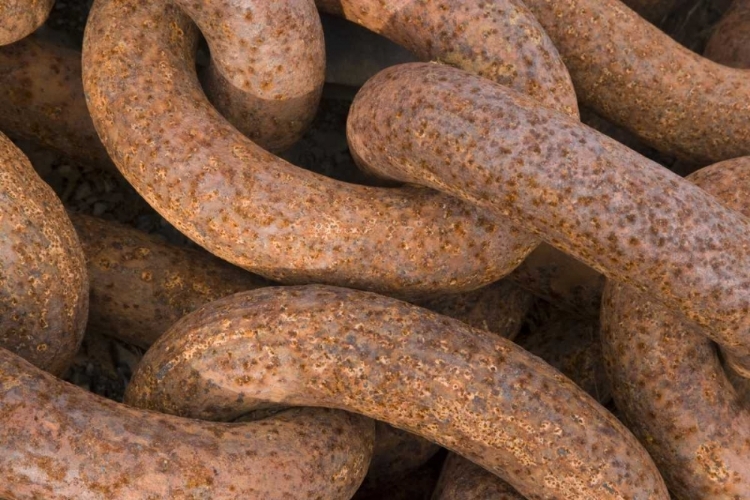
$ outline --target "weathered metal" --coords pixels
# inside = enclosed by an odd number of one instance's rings
[[[371,293],[311,284],[305,287],[272,287],[238,294],[216,301],[183,318],[146,353],[125,394],[128,404],[194,418],[225,420],[273,405],[327,406],[360,413],[422,436],[467,457],[509,481],[518,490],[531,498],[568,499],[599,498],[668,499],[661,477],[640,444],[609,412],[556,370],[508,340],[406,303]]]

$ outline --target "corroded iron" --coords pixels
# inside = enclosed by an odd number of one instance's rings
[[[431,500],[526,500],[507,483],[495,475],[476,465],[470,461],[454,453],[450,453],[444,464],[439,480]]]
[[[589,318],[584,319],[571,317],[552,308],[530,333],[518,338],[517,342],[520,346],[543,359],[562,372],[603,405],[610,399],[609,385],[605,378],[598,323]],[[445,462],[432,500],[525,500],[510,485],[495,475],[466,459],[451,452]]]
[[[13,43],[26,37],[42,25],[47,18],[54,4],[54,0],[3,0],[0,4],[0,46]]]
[[[626,428],[578,387],[547,364],[505,339],[400,301],[367,292],[313,285],[304,287],[265,288],[228,297],[215,302],[183,318],[148,351],[127,389],[126,401],[137,406],[197,418],[227,420],[246,412],[278,404],[334,407],[360,413],[417,434],[468,457],[509,481],[517,490],[533,498],[668,499],[667,492],[652,461]]]
[[[81,73],[81,52],[52,42],[37,35],[32,35],[19,42],[0,48],[0,129],[13,137],[31,140],[55,150],[76,161],[99,166],[111,166],[111,161],[95,130],[85,102]]]
[[[196,23],[205,37],[211,52],[211,61],[204,75],[203,83],[210,100],[229,121],[249,138],[266,149],[273,151],[284,150],[300,138],[312,121],[320,99],[324,80],[325,56],[322,27],[313,0],[289,0],[270,2],[247,1],[241,2],[216,1],[210,2],[194,2],[187,0],[175,1]]]
[[[598,323],[590,318],[575,318],[552,308],[531,332],[518,338],[517,343],[532,353],[540,357],[562,372],[603,405],[610,399],[609,385],[605,378]],[[451,452],[446,460],[432,500],[525,500],[508,483],[474,463]]]
[[[84,88],[94,123],[116,165],[146,200],[187,236],[216,255],[239,266],[272,279],[293,283],[314,281],[407,293],[469,290],[495,280],[514,268],[537,243],[535,238],[523,235],[500,219],[484,216],[482,212],[446,196],[421,188],[381,189],[344,184],[295,167],[250,142],[219,116],[206,99],[195,78],[193,51],[196,34],[191,21],[173,4],[113,0],[97,1],[88,20],[83,56]],[[150,25],[149,31],[136,27]]]
[[[742,394],[735,391],[725,373],[715,347],[700,329],[672,311],[627,285],[608,282],[604,295],[603,324],[604,354],[609,375],[612,380],[614,398],[627,423],[653,456],[675,496],[684,500],[745,498],[750,495],[750,415]],[[750,217],[750,205],[746,202],[750,188],[750,158],[745,157],[716,164],[691,174],[690,179],[734,209]]]
[[[10,500],[40,498],[54,500],[158,498],[202,498],[221,499],[250,498],[306,500],[312,498],[349,500],[360,484],[370,459],[374,428],[370,419],[338,411],[323,409],[293,409],[256,422],[238,423],[202,422],[135,409],[100,397],[55,378],[0,348],[0,497]]]
[[[40,179],[26,157],[0,132],[0,253],[0,347],[13,351],[38,367],[58,375],[65,371],[72,361],[83,337],[88,310],[88,284],[84,258],[79,241],[60,201],[49,186]]]
[[[551,40],[523,2],[516,0],[495,0],[491,2],[475,0],[456,2],[434,2],[422,0],[402,0],[387,2],[376,0],[316,0],[316,4],[323,11],[341,16],[359,24],[403,46],[425,61],[436,61],[472,72],[531,96],[547,106],[578,117],[578,105],[570,77]]]
[[[369,81],[356,97],[348,118],[348,142],[366,168],[400,181],[426,185],[509,218],[612,279],[630,283],[651,294],[705,328],[706,333],[737,357],[750,353],[750,221],[724,206],[700,188],[605,136],[514,91],[456,69],[440,65],[415,63],[388,68]]]
[[[409,188],[385,190],[340,184],[297,169],[264,151],[234,132],[210,107],[195,82],[192,55],[195,33],[186,17],[170,5],[131,5],[126,2],[100,1],[91,12],[84,49],[84,84],[90,109],[102,140],[123,174],[154,207],[184,233],[219,257],[273,279],[293,283],[313,280],[385,291],[459,291],[478,287],[511,271],[538,241],[497,219],[486,219],[459,202],[428,192]],[[575,115],[575,101],[565,69],[547,38],[523,6],[511,3],[487,10],[485,4],[469,5],[454,12],[464,17],[485,7],[488,37],[500,36],[500,27],[517,24],[518,41],[491,56],[458,54],[455,63],[472,69],[481,62],[479,69],[531,92],[546,88],[562,108]],[[502,70],[503,58],[521,56],[525,71]],[[446,16],[438,11],[435,18],[420,28],[424,32]],[[123,43],[130,47],[129,53],[111,57]],[[275,193],[278,182],[285,183],[284,200]],[[456,35],[470,36],[460,23],[455,26]],[[228,206],[218,201],[227,196],[236,201]],[[473,257],[466,259],[465,244],[472,248]],[[182,164],[178,174],[169,167],[175,162]],[[149,25],[148,32],[135,31],[141,25]],[[159,99],[148,97],[158,91]],[[157,73],[149,68],[166,68]]]
[[[520,330],[524,319],[534,300],[532,295],[509,280],[505,279],[473,291],[456,294],[448,294],[437,297],[413,301],[416,304],[446,316],[457,319],[472,327],[490,331],[510,340],[514,339]]]
[[[156,237],[111,221],[106,221],[93,217],[71,213],[70,216],[85,254],[90,284],[90,305],[89,328],[145,348],[149,346],[182,316],[213,300],[238,292],[270,285],[268,281],[230,265],[204,252],[167,244]]]
[[[148,202],[199,245],[245,270],[192,250],[175,249],[124,229],[76,217],[92,272],[92,327],[151,348],[128,391],[129,402],[169,416],[107,402],[64,384],[0,348],[0,498],[235,498],[351,498],[373,457],[373,418],[379,420],[370,476],[392,480],[418,469],[442,445],[469,458],[449,457],[436,498],[520,497],[504,480],[530,499],[668,499],[659,471],[635,437],[594,400],[608,397],[597,377],[578,380],[594,399],[543,361],[496,335],[515,336],[532,298],[507,280],[498,281],[531,254],[511,278],[582,317],[555,316],[544,340],[523,344],[572,376],[599,373],[593,331],[606,275],[604,317],[607,361],[625,417],[664,472],[677,498],[739,498],[748,496],[748,393],[750,373],[750,215],[744,200],[750,180],[748,157],[717,165],[690,178],[706,192],[578,122],[578,107],[569,76],[542,24],[560,47],[583,100],[664,151],[698,162],[747,154],[750,137],[747,72],[719,66],[681,49],[616,0],[528,0],[531,11],[517,0],[451,2],[319,0],[317,5],[397,41],[431,63],[387,69],[368,83],[355,101],[347,129],[353,155],[362,168],[393,188],[354,186],[303,171],[270,154],[293,143],[309,125],[321,94],[324,60],[321,29],[313,0],[222,2],[98,0],[87,28],[83,70],[92,119],[113,161]],[[61,206],[10,143],[0,136],[0,181],[6,247],[2,253],[0,344],[56,375],[69,364],[85,324],[87,286],[80,245]],[[7,124],[65,151],[91,145],[93,154],[103,154],[84,108],[74,52],[59,56],[31,38],[0,50]],[[706,54],[724,62],[719,46],[740,60],[746,0],[737,0]],[[0,7],[0,37],[31,31],[50,2],[40,2],[6,23],[15,2]],[[289,284],[320,282],[391,293],[426,308],[371,293],[325,286],[273,287],[266,277]],[[195,74],[198,28],[204,33],[213,58],[205,73]],[[627,0],[653,20],[672,0]],[[290,404],[335,408],[279,409]]]
[[[88,328],[145,348],[149,347],[179,318],[207,303],[230,294],[271,285],[267,281],[228,264],[204,252],[169,245],[152,236],[116,223],[71,213],[71,218],[81,241],[86,258],[90,281],[91,304]],[[501,281],[474,291],[420,300],[420,304],[427,308],[460,320],[472,326],[490,331],[507,338],[515,337],[533,300],[530,294],[509,281]],[[438,451],[439,447],[419,437],[378,421],[372,459],[365,485],[374,490],[377,485],[414,471]]]
[[[136,345],[147,348],[181,317],[209,302],[231,294],[274,284],[262,278],[230,265],[202,251],[168,244],[157,237],[117,223],[71,212],[70,217],[80,240],[86,259],[90,285],[90,310],[88,327]],[[534,299],[530,294],[508,280],[502,280],[474,291],[420,299],[416,303],[435,312],[457,319],[473,327],[490,331],[509,339],[515,338]]]
[[[632,131],[659,150],[705,164],[750,154],[750,79],[745,71],[719,65],[688,50],[616,0],[524,0],[554,42],[569,70],[582,105],[590,106],[607,119]]]

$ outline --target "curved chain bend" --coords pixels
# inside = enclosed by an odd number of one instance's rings
[[[84,87],[96,129],[119,169],[145,199],[181,231],[219,257],[264,276],[287,283],[321,282],[409,295],[473,289],[509,273],[538,243],[537,239],[512,227],[501,217],[487,216],[463,203],[432,191],[411,187],[384,189],[343,184],[297,168],[268,153],[236,132],[207,102],[195,78],[193,56],[196,33],[187,17],[179,9],[164,2],[146,4],[124,0],[98,0],[88,21],[83,54]],[[555,86],[554,95],[568,95],[565,107],[575,115],[573,95],[565,69],[551,44],[526,9],[515,9],[516,20],[528,19],[521,27],[535,35],[518,37],[524,42],[523,54],[538,54],[544,65],[532,63],[532,72],[518,71],[515,80],[520,89]],[[493,12],[488,21],[493,33],[513,24]],[[498,67],[507,51],[490,55],[492,64]],[[556,69],[555,77],[545,80],[540,79],[547,66]],[[255,10],[265,8],[263,2],[247,2]],[[280,182],[285,186],[283,196],[278,189]],[[151,29],[144,31],[135,27],[146,25]]]

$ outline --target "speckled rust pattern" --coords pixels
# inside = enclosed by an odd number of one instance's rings
[[[178,319],[202,305],[233,293],[270,285],[267,281],[223,262],[208,254],[163,243],[157,238],[112,222],[72,213],[71,218],[81,241],[86,258],[90,282],[90,311],[88,327],[143,347],[148,347]],[[507,338],[514,338],[532,301],[530,294],[511,282],[501,281],[471,292],[444,296],[422,301],[423,306],[476,327],[492,331]],[[413,471],[437,452],[438,447],[422,438],[379,422],[368,480],[374,483]]]
[[[519,345],[543,359],[559,370],[601,403],[607,402],[610,398],[609,384],[606,380],[600,342],[598,321],[571,317],[563,313],[554,311],[545,323],[533,332],[517,339]],[[468,460],[451,452],[446,460],[432,500],[525,500],[513,488],[500,478]]]
[[[750,156],[725,161],[703,168],[691,174],[688,179],[718,199],[722,204],[750,219],[750,206],[747,202],[748,192],[750,192]]]
[[[248,498],[287,500],[330,499],[348,500],[360,484],[370,459],[374,424],[368,419],[343,412],[323,409],[294,409],[257,422],[241,423],[217,423],[196,421],[135,409],[100,397],[52,377],[0,348],[0,497],[8,499],[82,500],[145,499],[225,499]]]
[[[209,254],[165,244],[157,238],[112,222],[77,214],[70,214],[85,253],[90,283],[90,310],[88,327],[143,347],[148,347],[178,319],[202,305],[233,293],[270,285],[267,281],[223,262]],[[501,281],[471,292],[448,295],[422,301],[423,306],[476,327],[492,331],[507,338],[515,337],[532,300],[531,295],[511,282]],[[426,462],[438,449],[437,445],[378,421],[373,459],[368,474],[368,482],[375,483],[411,472]]]
[[[598,317],[600,312],[601,296],[606,279],[603,275],[569,255],[543,242],[507,277],[535,295],[544,299],[558,307],[574,314],[586,317]]]
[[[604,352],[613,386],[613,393],[618,407],[625,416],[624,420],[646,446],[659,467],[676,499],[689,500],[749,498],[750,494],[750,434],[750,419],[722,369],[714,347],[699,328],[684,321],[680,316],[623,284],[605,288]]]
[[[38,141],[78,161],[98,165],[110,164],[110,160],[96,133],[85,103],[80,75],[81,70],[80,53],[31,35],[21,42],[0,49],[0,95],[6,99],[0,99],[0,129],[10,131],[17,136]],[[541,245],[511,275],[517,282],[538,295],[581,314],[598,315],[600,295],[603,282],[600,275],[573,259],[547,245]],[[513,320],[501,309],[490,310],[490,301],[479,292],[457,299],[468,303],[461,307],[479,321],[486,321],[485,313],[493,315],[500,323]],[[153,338],[149,332],[140,329],[132,331],[134,335],[144,334],[148,338]],[[130,330],[124,327],[112,331],[113,335]],[[143,345],[132,337],[127,340]],[[483,302],[471,305],[467,304],[476,300]],[[448,310],[441,313],[454,317]],[[145,323],[141,323],[141,328],[149,326]],[[91,314],[96,314],[96,304]],[[481,324],[469,323],[481,328]],[[157,328],[150,331],[164,331]],[[472,307],[474,314],[467,310]]]
[[[498,477],[455,453],[449,453],[444,463],[440,478],[431,500],[527,500],[506,483]]]
[[[725,15],[714,28],[714,31],[705,48],[704,56],[718,63],[735,68],[750,69],[750,0],[735,0]],[[745,77],[750,78],[750,73]]]
[[[81,53],[33,35],[19,42],[0,48],[0,129],[12,136],[36,141],[63,154],[67,157],[86,164],[111,165],[111,161],[95,130],[85,102],[81,73]]]
[[[335,407],[363,414],[417,434],[468,457],[502,476],[531,499],[667,499],[666,489],[651,460],[632,435],[601,406],[553,368],[505,339],[415,306],[371,293],[317,285],[267,288],[238,294],[215,302],[183,318],[148,351],[128,387],[125,401],[143,407],[197,418],[228,419],[248,411],[274,404]]]
[[[26,157],[4,136],[0,133],[0,234],[4,236],[0,240],[0,347],[9,349],[39,367],[59,375],[69,366],[82,340],[88,311],[88,285],[83,253],[74,230],[59,200],[50,187],[40,179]]]
[[[425,61],[436,61],[463,69],[480,75],[529,95],[545,105],[578,117],[578,105],[570,77],[555,47],[538,22],[520,0],[474,0],[457,2],[446,0],[398,0],[385,2],[381,0],[316,0],[317,5],[324,11],[342,16],[388,38],[408,49]]]
[[[501,280],[495,283],[471,292],[446,295],[416,302],[421,306],[443,315],[457,319],[472,327],[489,331],[511,340],[518,335],[526,315],[534,300],[533,296],[509,280]],[[382,422],[376,422],[376,439],[370,469],[363,486],[375,490],[377,484],[412,472],[422,465],[438,451],[438,446],[418,436],[393,427]],[[557,356],[568,372],[561,370],[568,376],[576,367],[585,368],[588,352],[595,353],[601,360],[601,350],[596,348],[584,352],[580,342],[568,347],[568,351],[577,353],[578,357]],[[588,390],[588,386],[573,378],[576,382],[591,394],[596,393]],[[547,354],[551,354],[551,345],[545,345]],[[551,343],[562,339],[546,337]],[[570,336],[583,341],[578,335]],[[543,358],[542,352],[534,352]]]
[[[233,266],[204,252],[170,245],[159,238],[114,222],[71,212],[70,217],[78,235],[86,258],[90,290],[90,302],[88,327],[145,348],[149,346],[181,317],[207,303],[234,293],[271,285],[269,281]],[[511,339],[518,333],[525,315],[534,298],[512,282],[502,280],[473,291],[440,296],[416,301],[419,305],[468,324],[474,327],[488,330]]]
[[[54,0],[3,0],[0,4],[0,46],[10,44],[22,39],[30,34],[43,24],[47,18],[54,4]]]
[[[597,320],[572,317],[561,312],[553,311],[551,316],[541,326],[531,333],[518,338],[516,342],[531,353],[540,357],[567,376],[598,401],[603,404],[610,400],[611,395],[605,373],[599,334],[599,325]],[[503,480],[462,457],[451,453],[445,463],[433,500],[525,500]]]
[[[750,221],[723,206],[703,190],[609,138],[514,91],[456,69],[436,64],[413,63],[385,69],[363,87],[351,108],[347,126],[350,146],[369,169],[402,181],[420,183],[455,196],[503,216],[542,236],[546,241],[611,278],[631,283],[650,293],[706,328],[706,333],[739,356],[750,352],[750,258]]]
[[[660,150],[699,162],[708,163],[750,154],[750,78],[747,72],[716,64],[688,50],[616,0],[524,0],[557,47],[571,75],[581,104],[591,107],[608,119],[635,132],[648,143]]]
[[[534,299],[532,295],[509,280],[501,280],[495,283],[474,291],[457,294],[452,294],[416,302],[416,304],[446,316],[458,319],[472,327],[487,330],[512,340],[519,332],[526,314],[532,304]]]
[[[206,100],[195,78],[193,53],[194,39],[189,19],[168,3],[132,0],[101,0],[96,3],[87,24],[83,58],[84,89],[98,131],[119,169],[145,199],[183,233],[219,257],[269,278],[291,283],[320,282],[413,295],[426,292],[470,290],[498,279],[514,268],[539,241],[509,226],[504,219],[492,216],[442,194],[416,187],[393,189],[362,187],[335,181],[290,165],[245,139],[221,117]],[[148,25],[148,30],[133,27]]]
[[[325,52],[322,27],[313,0],[288,0],[271,2],[252,0],[240,2],[229,0],[213,0],[209,2],[195,2],[188,0],[177,0],[176,4],[180,5],[196,23],[207,40],[211,53],[211,61],[204,79],[205,88],[210,100],[227,119],[254,142],[271,151],[285,150],[300,138],[312,121],[321,96],[325,70]]]
[[[699,328],[630,287],[610,282],[605,289],[602,319],[603,350],[609,375],[612,380],[614,398],[626,421],[647,448],[659,466],[673,494],[681,500],[723,499],[728,500],[750,498],[750,410],[733,389],[723,370],[715,347]],[[750,157],[717,164],[692,174],[690,178],[729,206],[750,216],[750,205],[746,202],[750,187]]]
[[[148,347],[174,323],[184,315],[211,301],[238,292],[270,285],[268,281],[231,265],[203,252],[166,244],[158,238],[113,222],[77,214],[69,214],[81,242],[86,259],[90,285],[90,305],[89,328],[113,336],[142,347]]]

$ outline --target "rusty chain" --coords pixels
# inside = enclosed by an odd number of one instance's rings
[[[53,1],[11,0],[0,4],[0,131],[39,142],[73,159],[121,175],[150,206],[202,249],[174,246],[124,226],[68,211],[12,141],[0,134],[0,446],[0,499],[33,498],[377,498],[421,488],[435,499],[750,499],[750,419],[750,211],[746,201],[750,164],[750,1],[734,0],[700,56],[677,44],[655,26],[675,9],[675,0],[494,0],[438,1],[306,0],[219,2],[96,0],[87,21],[82,53],[33,34],[48,17]],[[295,166],[279,157],[310,128],[325,86],[326,51],[319,11],[345,18],[408,49],[421,61],[383,68],[357,91],[346,124],[349,151],[371,185],[345,183]],[[101,332],[144,350],[121,405],[61,381],[88,332]],[[580,122],[579,101],[663,153],[706,167],[685,178]],[[205,65],[195,59],[203,40],[211,57]]]

